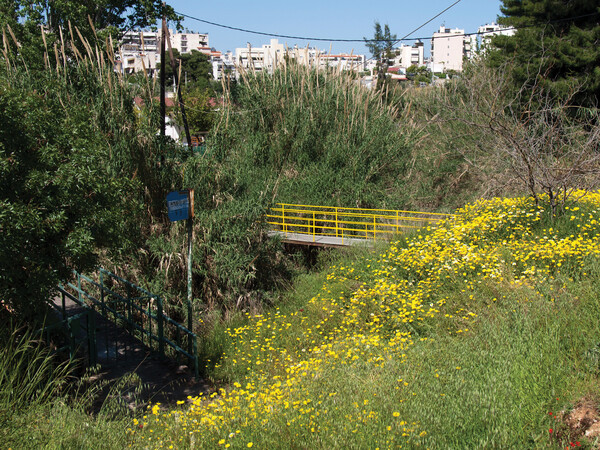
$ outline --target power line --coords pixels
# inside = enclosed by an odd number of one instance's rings
[[[408,33],[402,38],[393,43],[392,46],[395,45],[403,40],[407,40],[408,37],[431,22],[438,17],[462,1],[463,0],[457,0],[456,2],[449,6],[439,13],[410,32]],[[423,40],[426,39],[425,37]]]
[[[175,11],[175,13],[181,16],[204,23],[219,27],[247,33],[273,37],[301,40],[312,41],[341,42],[353,43],[378,42],[384,42],[387,40],[377,39],[350,39],[328,38],[307,37],[288,35],[276,34],[252,30],[221,24],[209,21]],[[403,38],[395,42],[393,45],[403,40],[423,27],[462,1],[463,0],[456,0],[455,2],[436,15],[413,30]]]
[[[456,5],[462,1],[463,0],[457,0],[452,4],[436,15],[413,30],[405,35],[404,37],[392,43],[392,47],[408,37],[409,36],[425,26],[438,17]],[[373,60],[376,57],[373,55],[372,57],[365,61],[366,62]]]
[[[183,17],[194,20],[214,26],[242,32],[252,34],[274,37],[290,39],[313,41],[342,42],[364,42],[364,39],[335,39],[325,38],[307,37],[288,35],[277,34],[246,29],[217,23],[209,21],[175,11],[175,13]]]
[[[175,11],[175,13],[183,17],[203,23],[240,32],[265,36],[308,41],[341,42],[353,43],[388,42],[384,39],[352,39],[330,38],[324,38],[301,36],[287,35],[251,30],[217,23],[198,18],[190,15]],[[458,0],[442,11],[407,34],[402,38],[394,42],[394,45],[402,41],[419,41],[430,40],[433,36],[418,37],[412,38],[407,37],[431,22],[463,0]],[[489,34],[515,29],[523,29],[541,26],[538,24],[531,24],[529,25],[523,25],[516,27],[507,27],[492,31],[484,32],[460,33],[449,37],[472,36],[476,35]],[[598,15],[600,12],[597,12],[584,15],[550,21],[546,22],[547,25],[580,19]]]

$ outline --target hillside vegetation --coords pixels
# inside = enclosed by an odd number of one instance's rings
[[[1,360],[21,362],[0,367],[0,438],[7,447],[108,448],[122,447],[345,448],[420,446],[430,448],[598,446],[598,437],[569,422],[571,410],[584,402],[597,417],[600,364],[599,256],[600,200],[598,171],[600,134],[598,110],[574,106],[578,85],[563,99],[540,83],[515,87],[499,70],[476,64],[443,87],[408,91],[387,86],[385,91],[365,91],[351,74],[305,67],[288,60],[271,75],[245,72],[237,86],[227,89],[219,110],[210,112],[214,126],[204,152],[194,153],[158,136],[158,108],[151,80],[141,76],[125,77],[113,72],[114,57],[107,39],[105,51],[70,33],[70,41],[55,47],[55,61],[46,54],[31,66],[16,40],[6,42],[0,72],[0,314],[11,325],[0,331]],[[48,350],[15,324],[25,318],[34,331],[56,284],[69,278],[71,269],[92,271],[99,264],[165,298],[165,312],[184,323],[186,224],[167,221],[165,195],[182,187],[195,189],[193,264],[193,328],[200,336],[205,378],[215,386],[210,394],[179,400],[177,407],[153,404],[143,413],[105,405],[95,417],[89,414],[95,393],[69,378],[73,365],[58,366]],[[451,212],[460,205],[453,219],[375,248],[323,253],[314,266],[269,235],[264,213],[277,202]],[[135,95],[144,98],[143,108],[133,107]]]
[[[175,186],[195,188],[195,202],[194,295],[199,298],[197,309],[224,310],[259,307],[272,301],[273,291],[289,284],[297,261],[281,251],[281,245],[266,235],[265,211],[276,202],[371,208],[406,208],[410,203],[410,194],[404,190],[403,172],[411,154],[411,144],[417,137],[413,128],[402,125],[402,96],[387,104],[378,93],[363,89],[351,74],[315,70],[292,62],[270,75],[263,73],[246,73],[237,87],[226,96],[224,108],[218,113],[204,154],[177,161],[165,169]],[[175,304],[185,290],[185,263],[182,255],[187,237],[184,224],[168,224],[163,221],[147,242],[149,259],[140,264],[137,255],[130,265],[144,268],[145,274],[131,273],[130,278],[138,277],[141,284],[153,283],[153,291],[165,291]]]
[[[588,193],[574,191],[562,218],[552,217],[547,197],[537,206],[532,197],[500,198],[475,202],[459,210],[455,218],[437,227],[396,241],[372,254],[366,253],[344,258],[321,275],[309,277],[297,284],[298,293],[274,310],[259,314],[247,314],[212,338],[221,344],[222,356],[207,365],[214,380],[226,383],[211,395],[187,399],[187,404],[176,410],[153,405],[143,419],[135,420],[129,431],[136,445],[155,447],[278,447],[347,448],[421,446],[430,448],[519,447],[558,447],[576,441],[590,446],[594,441],[575,434],[555,418],[559,411],[569,409],[577,399],[587,395],[597,400],[599,365],[598,356],[600,306],[596,288],[600,275],[598,231],[600,227],[600,193]]]

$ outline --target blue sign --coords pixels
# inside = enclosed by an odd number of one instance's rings
[[[176,221],[185,220],[189,218],[190,214],[190,200],[189,191],[185,190],[181,191],[174,191],[169,193],[166,198],[167,202],[168,210],[168,216],[171,221]]]

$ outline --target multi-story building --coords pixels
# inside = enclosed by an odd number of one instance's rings
[[[339,54],[333,54],[321,53],[316,56],[320,68],[330,67],[344,71],[365,71],[365,55],[345,54],[347,53]]]
[[[493,22],[491,24],[487,24],[479,27],[477,33],[480,38],[479,47],[479,52],[484,53],[490,47],[492,38],[497,35],[512,36],[516,33],[516,29],[513,27],[504,27]]]
[[[405,69],[413,65],[422,66],[424,63],[424,45],[421,41],[417,41],[412,45],[402,45],[399,47],[393,49],[394,56],[393,61],[393,66],[403,68]]]
[[[463,65],[463,60],[471,58],[473,52],[476,48],[476,36],[466,36],[463,29],[452,29],[441,26],[438,32],[435,32],[431,40],[431,67],[433,72],[444,72],[448,70],[462,71]]]
[[[210,57],[212,68],[213,78],[216,80],[220,80],[226,75],[233,77],[236,77],[236,66],[233,53],[229,51],[230,52],[223,53],[219,51],[215,51],[211,49],[210,52],[201,50],[200,51],[206,54]]]
[[[117,63],[116,69],[125,73],[139,72],[145,69],[151,74],[156,70],[157,63],[160,63],[160,46],[161,32],[141,31],[128,31],[123,37],[121,41],[120,52],[120,59]],[[181,53],[186,53],[208,47],[208,34],[194,33],[174,33],[169,29],[169,34],[172,48],[177,50]]]
[[[323,68],[327,67],[338,68],[341,70],[348,70],[363,71],[365,67],[365,59],[364,55],[345,54],[329,54],[315,48],[300,48],[296,46],[290,49],[286,45],[279,43],[277,39],[271,39],[270,44],[259,47],[251,47],[249,43],[247,47],[235,49],[235,64],[243,68],[248,69],[252,68],[256,71],[264,70],[271,74],[286,58],[292,59],[301,64],[310,66]]]
[[[208,34],[186,32],[182,33],[174,33],[169,29],[169,34],[171,38],[171,45],[173,49],[177,49],[182,54],[189,53],[193,50],[199,50],[202,48],[209,48],[209,43]]]

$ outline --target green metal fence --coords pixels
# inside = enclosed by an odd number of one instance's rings
[[[59,318],[53,323],[46,326],[39,331],[46,342],[56,344],[55,352],[60,353],[67,353],[71,359],[78,357],[83,356],[87,359],[87,365],[91,367],[97,365],[96,330],[95,316],[93,310],[85,309],[83,312],[68,316],[65,307],[65,299],[72,296],[59,287],[62,300],[62,308],[52,302],[51,305],[59,314]]]
[[[126,329],[149,348],[158,352],[160,356],[171,356],[178,360],[182,357],[187,358],[194,371],[196,378],[199,378],[199,364],[197,352],[197,335],[168,316],[164,310],[164,303],[162,298],[104,269],[99,270],[94,279],[74,271],[74,281],[58,287],[66,295],[81,306],[95,311],[108,320]],[[108,344],[106,350],[108,354]]]

